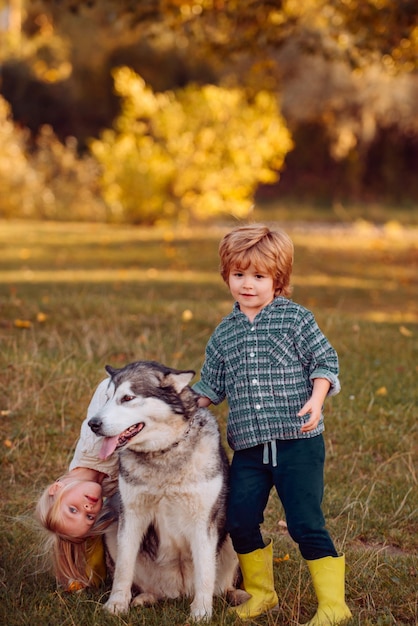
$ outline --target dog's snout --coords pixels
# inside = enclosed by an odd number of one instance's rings
[[[89,420],[88,424],[91,429],[94,433],[98,433],[102,425],[102,421],[101,419],[97,417],[94,417]]]

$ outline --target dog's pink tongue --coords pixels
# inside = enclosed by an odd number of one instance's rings
[[[115,436],[111,437],[105,437],[99,454],[99,458],[103,460],[107,459],[114,451],[116,449],[119,437],[120,436]]]

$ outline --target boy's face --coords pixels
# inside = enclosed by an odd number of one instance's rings
[[[239,305],[242,312],[252,321],[259,312],[268,304],[272,302],[275,296],[275,286],[272,276],[264,272],[260,272],[251,264],[249,267],[244,270],[240,268],[232,268],[229,274],[228,284],[232,295]]]

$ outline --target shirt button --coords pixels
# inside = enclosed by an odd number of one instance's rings
[[[260,404],[256,404],[255,406],[256,410],[260,410],[261,409],[261,405]]]
[[[250,352],[250,355],[248,355],[252,358],[254,358],[255,357],[255,353],[254,352]]]
[[[256,379],[252,379],[252,383],[253,385],[257,385],[258,384],[258,380]]]
[[[254,325],[252,328],[251,326],[251,328],[252,333],[255,329]]]

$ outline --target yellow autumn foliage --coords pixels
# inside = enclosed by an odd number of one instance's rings
[[[276,182],[286,154],[293,147],[290,134],[280,113],[275,96],[266,91],[259,92],[250,102],[243,89],[227,89],[213,85],[190,85],[182,89],[155,94],[134,71],[125,67],[114,72],[116,93],[122,98],[121,114],[116,121],[114,129],[105,131],[99,140],[93,140],[90,145],[91,151],[102,167],[102,192],[114,220],[153,223],[161,219],[201,219],[227,213],[242,218],[248,216],[258,184]]]
[[[9,218],[18,215],[24,217],[32,216],[36,202],[36,198],[42,193],[39,174],[30,167],[26,153],[26,145],[28,133],[16,127],[13,122],[10,106],[4,99],[0,97],[0,216]]]
[[[77,143],[74,138],[69,138],[62,144],[49,126],[42,126],[34,140],[27,129],[22,129],[13,119],[10,105],[0,96],[0,218],[76,220],[102,221],[106,219],[106,209],[98,191],[98,167],[96,162],[91,156],[79,155]]]

